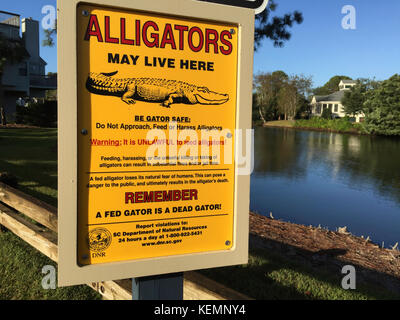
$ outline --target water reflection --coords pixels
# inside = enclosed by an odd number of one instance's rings
[[[364,235],[373,235],[382,241],[400,241],[400,139],[342,134],[277,128],[256,128],[255,133],[255,168],[251,182],[252,187],[251,200],[252,209],[264,213],[271,211],[295,222],[315,225],[322,224],[334,228],[345,224]]]

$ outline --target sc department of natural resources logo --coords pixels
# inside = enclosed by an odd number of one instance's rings
[[[96,228],[89,232],[88,236],[88,240],[89,248],[94,251],[100,252],[105,250],[109,247],[111,243],[112,237],[111,233],[106,229],[102,228]]]

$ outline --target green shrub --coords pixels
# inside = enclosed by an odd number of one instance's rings
[[[366,95],[366,99],[364,106],[366,116],[365,123],[365,127],[368,132],[374,134],[381,135],[400,136],[400,75],[396,74],[389,79],[383,82],[377,89],[368,91]]]
[[[0,182],[1,182],[15,188],[18,187],[18,180],[16,176],[10,173],[6,172],[0,172]]]
[[[322,113],[321,117],[324,119],[332,119],[332,111],[330,109],[326,108],[325,108]]]
[[[321,117],[314,117],[308,120],[296,120],[294,126],[298,128],[304,128],[321,129],[342,132],[356,132],[361,131],[362,125],[353,125],[347,117],[338,119],[325,119]]]
[[[32,103],[27,107],[17,106],[16,121],[17,123],[30,125],[42,127],[57,127],[57,101],[44,101],[46,102]]]
[[[16,108],[16,115],[15,120],[17,124],[26,124],[25,120],[26,114],[27,116],[28,108],[26,107],[17,105]]]

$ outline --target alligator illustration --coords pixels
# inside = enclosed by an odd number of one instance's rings
[[[149,102],[160,102],[162,106],[169,108],[171,104],[176,103],[211,105],[218,105],[226,103],[229,99],[229,95],[211,91],[206,87],[201,87],[181,81],[153,78],[114,78],[118,71],[111,73],[90,73],[86,83],[86,87],[89,92],[96,94],[121,97],[122,101],[128,104],[134,104],[135,100]]]

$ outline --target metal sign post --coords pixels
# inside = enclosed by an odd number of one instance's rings
[[[132,279],[132,300],[183,300],[183,273],[177,273],[175,274],[163,275]]]

